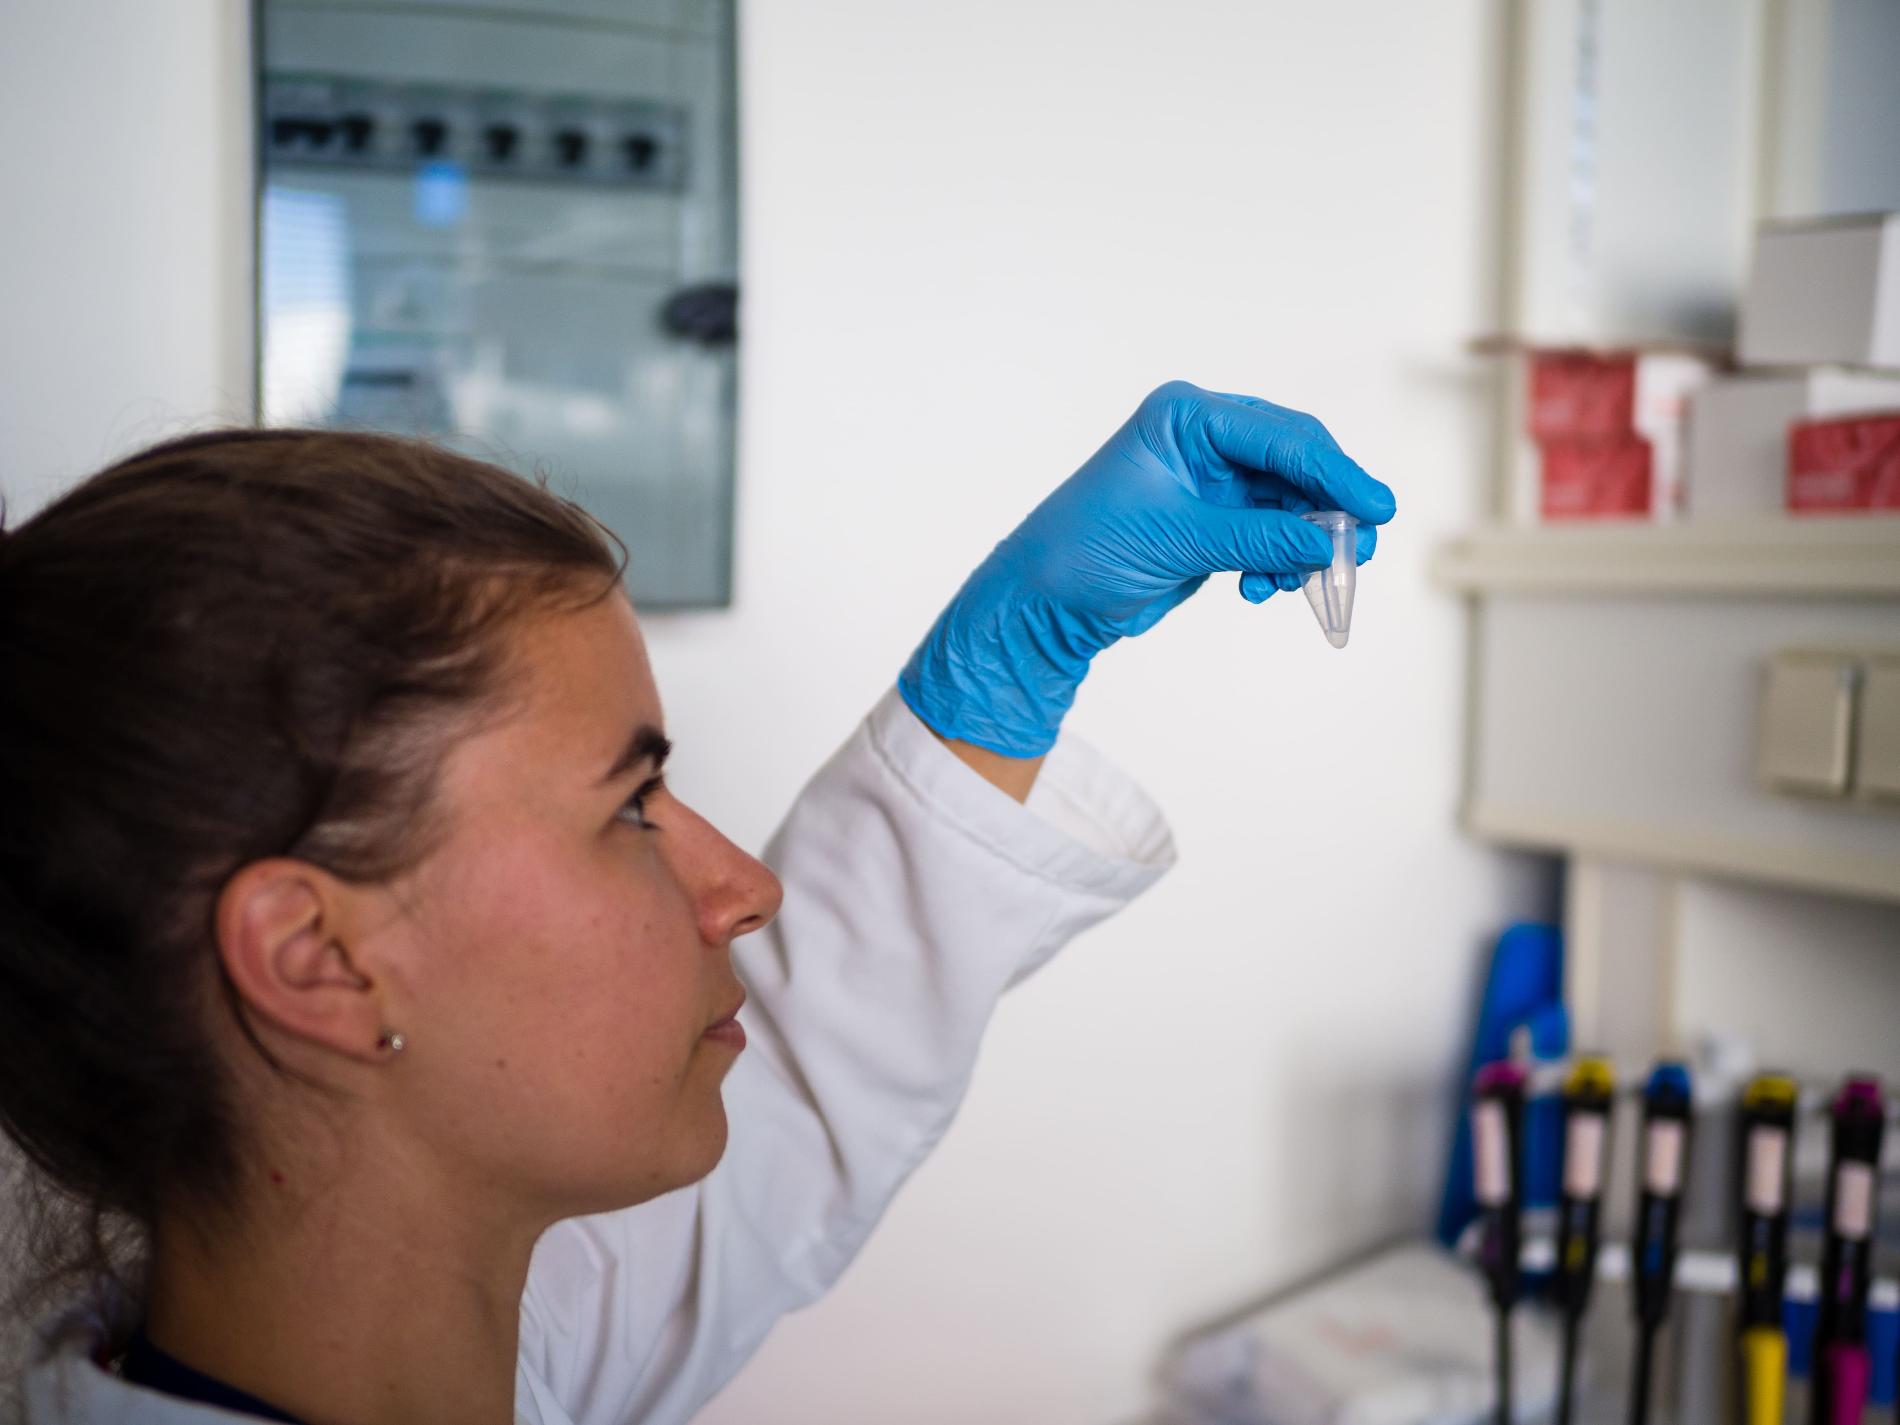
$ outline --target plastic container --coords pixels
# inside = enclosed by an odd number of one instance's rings
[[[1356,518],[1342,511],[1314,511],[1303,514],[1303,518],[1320,526],[1329,533],[1333,546],[1333,560],[1328,568],[1314,571],[1306,577],[1303,586],[1307,598],[1329,643],[1335,648],[1345,648],[1349,637],[1356,581]]]

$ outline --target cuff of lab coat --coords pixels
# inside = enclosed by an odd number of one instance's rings
[[[1023,871],[1060,886],[1122,900],[1135,898],[1176,862],[1176,852],[1170,828],[1158,806],[1133,781],[1078,736],[1064,731],[1046,758],[1027,803],[1019,803],[962,762],[921,722],[892,686],[868,717],[871,745],[890,772],[945,821]]]

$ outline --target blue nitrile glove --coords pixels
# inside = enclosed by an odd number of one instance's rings
[[[1253,603],[1298,586],[1306,573],[1331,563],[1330,537],[1298,514],[1317,508],[1346,510],[1359,520],[1359,562],[1371,557],[1376,531],[1396,511],[1392,492],[1345,455],[1317,419],[1255,398],[1214,393],[1173,381],[1150,394],[1124,426],[1082,467],[1043,501],[974,571],[913,654],[897,681],[900,694],[919,718],[940,734],[1016,757],[1047,753],[1093,656],[1122,637],[1140,634],[1196,591],[1212,571],[1241,571],[1240,591]]]

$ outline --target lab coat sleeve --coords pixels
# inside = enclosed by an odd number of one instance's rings
[[[801,794],[764,855],[784,882],[784,906],[773,925],[734,944],[735,961],[751,997],[742,1018],[751,1043],[726,1082],[729,1148],[705,1181],[636,1208],[559,1223],[537,1245],[522,1309],[523,1389],[554,1398],[578,1425],[684,1422],[737,1371],[781,1315],[813,1300],[839,1277],[901,1184],[948,1129],[969,1080],[981,1036],[999,994],[1154,882],[1175,859],[1170,831],[1149,798],[1094,751],[1068,733],[1052,749],[1027,804],[1020,805],[958,761],[891,690]]]

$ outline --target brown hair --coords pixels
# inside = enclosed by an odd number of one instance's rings
[[[95,475],[0,540],[0,1125],[51,1184],[67,1225],[36,1228],[41,1287],[111,1266],[112,1246],[148,1231],[162,1203],[232,1207],[239,1179],[239,1128],[203,1016],[220,999],[262,1053],[212,946],[210,920],[220,886],[245,862],[276,854],[304,858],[347,880],[382,880],[418,860],[430,844],[433,783],[451,732],[501,706],[500,631],[526,612],[591,604],[617,587],[625,549],[579,508],[504,470],[426,444],[378,435],[298,430],[228,430],[163,443]]]

